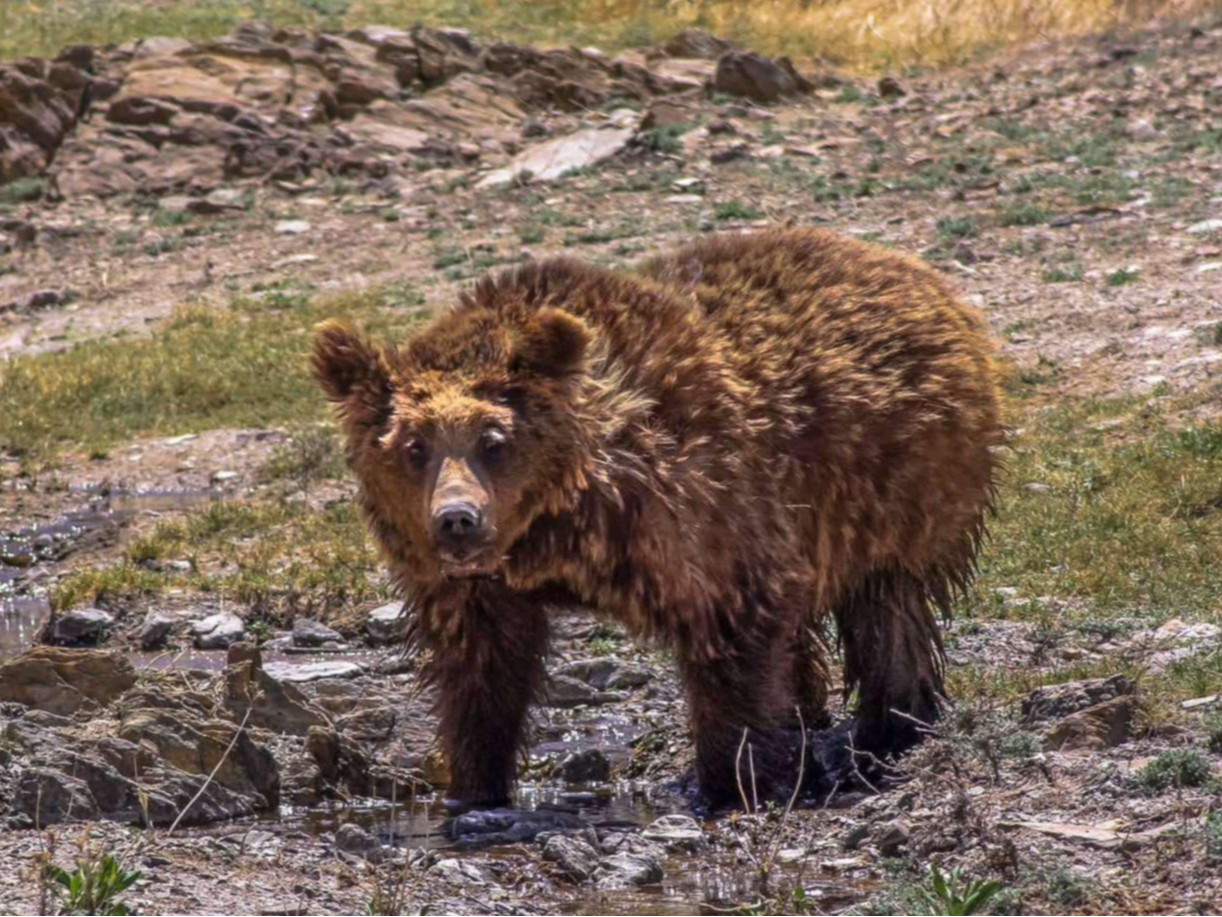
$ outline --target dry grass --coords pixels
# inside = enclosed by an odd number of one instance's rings
[[[0,58],[50,53],[71,42],[108,43],[156,33],[202,39],[223,34],[245,18],[258,17],[279,24],[334,29],[372,23],[405,26],[418,22],[468,27],[481,35],[544,44],[593,44],[609,49],[661,42],[685,26],[701,26],[767,53],[823,58],[847,68],[865,71],[914,66],[941,66],[960,63],[991,49],[1046,37],[1079,34],[1142,25],[1156,18],[1191,17],[1222,11],[1222,0],[771,0],[481,0],[238,0],[3,0],[0,4]]]

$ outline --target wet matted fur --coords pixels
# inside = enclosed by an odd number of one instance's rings
[[[984,324],[934,269],[915,259],[818,230],[778,230],[710,238],[647,262],[634,273],[610,272],[569,259],[548,259],[486,277],[452,309],[402,346],[376,345],[345,326],[329,322],[316,336],[313,370],[338,409],[366,515],[390,569],[410,602],[413,639],[428,659],[424,675],[438,690],[441,740],[453,773],[450,796],[470,802],[503,802],[512,787],[515,756],[526,739],[526,709],[543,684],[549,604],[578,601],[673,649],[686,687],[701,789],[713,803],[736,799],[735,752],[746,731],[761,793],[778,788],[795,771],[786,734],[800,705],[809,724],[822,716],[829,678],[827,654],[818,635],[833,618],[843,648],[846,689],[857,694],[856,745],[882,754],[904,748],[918,737],[912,720],[934,720],[944,691],[936,617],[969,582],[994,492],[992,447],[1001,442],[992,348]],[[456,567],[438,550],[430,515],[440,468],[455,470],[483,503],[488,560]],[[481,452],[481,430],[497,430],[496,452]]]

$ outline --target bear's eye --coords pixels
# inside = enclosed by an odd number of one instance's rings
[[[481,453],[486,459],[493,460],[501,456],[508,441],[508,438],[504,431],[496,427],[488,427],[481,435],[479,443]]]
[[[424,441],[416,437],[412,437],[405,445],[405,452],[409,461],[414,468],[421,468],[428,463],[428,448]]]

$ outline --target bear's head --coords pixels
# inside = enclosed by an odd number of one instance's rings
[[[591,332],[579,318],[558,308],[531,309],[512,314],[474,307],[447,313],[400,348],[380,346],[346,325],[328,321],[316,331],[312,364],[313,373],[337,409],[347,442],[348,461],[360,481],[373,532],[402,574],[418,582],[495,575],[502,570],[513,544],[539,516],[571,508],[584,484],[591,454],[577,404]]]

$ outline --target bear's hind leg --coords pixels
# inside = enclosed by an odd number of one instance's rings
[[[902,752],[922,739],[921,724],[930,724],[938,717],[944,696],[942,644],[928,586],[920,578],[903,570],[880,570],[871,574],[834,610],[843,651],[845,692],[858,692],[857,716],[853,734],[855,748],[880,755]]]
[[[702,797],[715,807],[742,803],[743,794],[750,807],[790,792],[800,767],[789,727],[797,724],[794,676],[794,641],[790,635],[777,633],[745,641],[742,649],[727,651],[714,660],[697,660],[680,653],[680,670],[684,681],[696,753],[696,770]]]
[[[471,805],[498,805],[507,802],[514,782],[517,759],[528,734],[528,708],[544,684],[548,628],[545,608],[533,600],[497,586],[480,584],[467,591],[462,602],[422,619],[436,621],[433,628],[420,627],[415,637],[422,649],[427,649],[422,679],[436,688],[439,742],[448,762],[451,776],[447,797]]]

